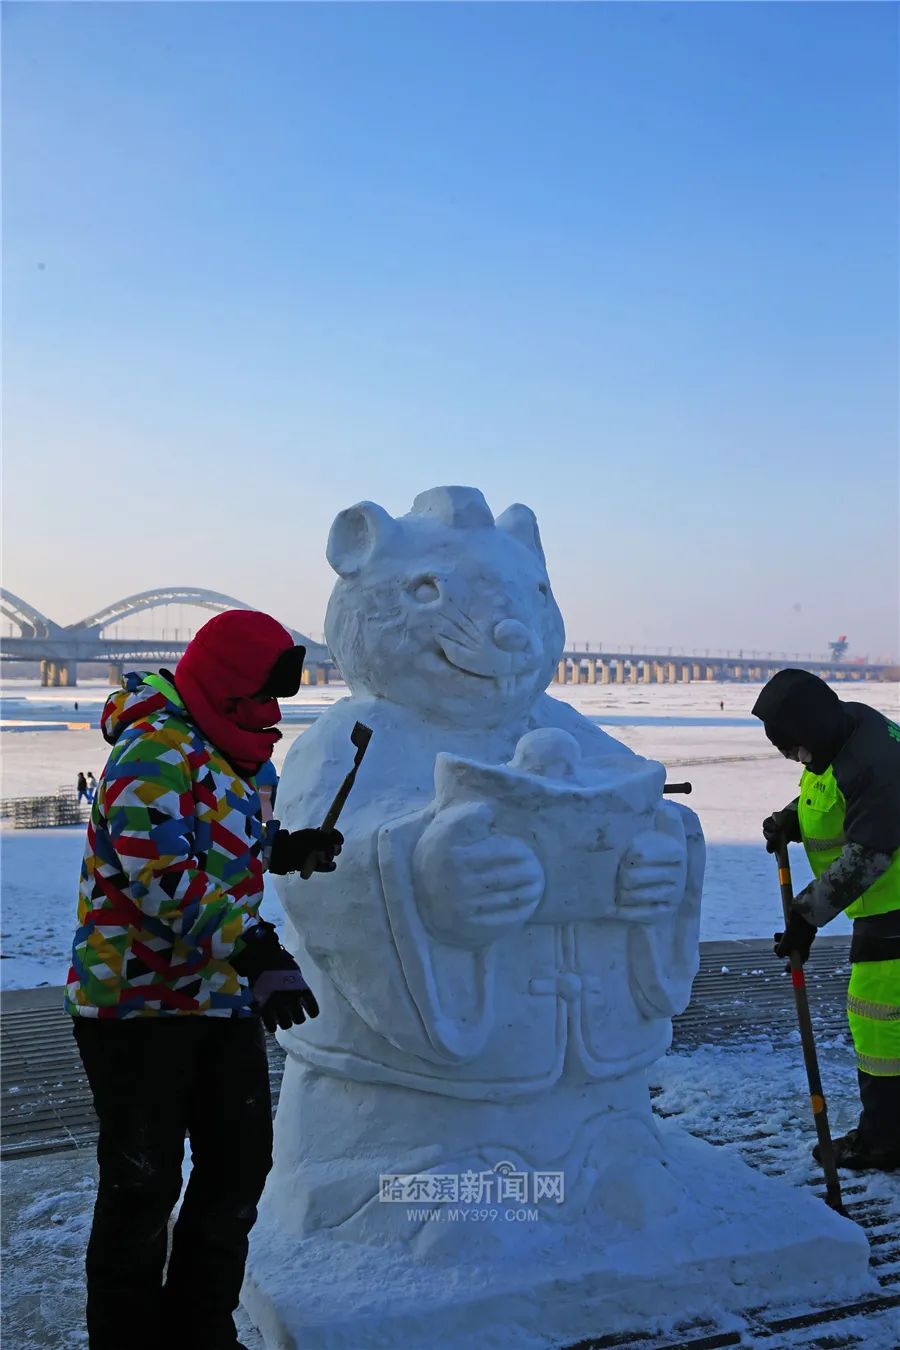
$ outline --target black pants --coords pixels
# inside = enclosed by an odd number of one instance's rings
[[[858,1070],[858,1078],[862,1110],[858,1127],[860,1132],[871,1146],[882,1151],[900,1153],[900,1076],[874,1076]]]
[[[222,1018],[197,1015],[102,1021],[77,1017],[73,1028],[101,1124],[98,1144],[99,1186],[87,1256],[87,1320],[90,1350],[224,1350],[238,1345],[232,1314],[238,1304],[250,1233],[272,1157],[271,1103],[264,1032],[258,1018]],[[168,1221],[181,1189],[185,1132],[190,1134],[192,1169],[174,1233],[164,1288]]]

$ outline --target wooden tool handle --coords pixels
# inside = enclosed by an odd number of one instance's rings
[[[358,770],[364,756],[367,746],[367,742],[358,748],[355,761],[350,771],[345,777],[334,798],[326,814],[321,827],[322,831],[334,829],[355,781]],[[301,870],[301,875],[306,881],[311,877],[315,869],[314,865],[306,864]]]
[[[789,956],[791,981],[794,993],[801,1041],[808,1082],[809,1093],[826,1185],[826,1203],[838,1212],[845,1214],[827,1112],[827,1106],[821,1081],[802,960],[793,952]],[[784,920],[786,931],[790,919],[793,899],[792,881],[786,840],[783,835],[778,842],[776,857]]]

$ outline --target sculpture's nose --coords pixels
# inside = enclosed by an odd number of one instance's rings
[[[529,646],[530,640],[529,630],[521,622],[511,619],[504,619],[495,626],[493,636],[497,647],[506,652],[521,652]]]

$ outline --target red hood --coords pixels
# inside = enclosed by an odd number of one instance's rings
[[[289,632],[270,615],[254,611],[229,610],[217,615],[195,633],[175,671],[176,688],[191,717],[203,733],[241,773],[254,774],[269,758],[281,734],[274,725],[282,718],[276,698],[258,699],[278,659],[295,646]]]

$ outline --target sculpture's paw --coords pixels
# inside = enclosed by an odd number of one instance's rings
[[[438,813],[421,836],[413,857],[413,874],[420,911],[427,928],[441,940],[461,946],[483,947],[528,921],[542,898],[545,883],[543,869],[534,851],[521,840],[496,832],[493,811],[487,802],[456,805]]]
[[[654,922],[674,910],[681,901],[685,890],[687,858],[684,842],[658,830],[646,830],[635,837],[618,868],[617,905],[622,917],[642,922]]]

